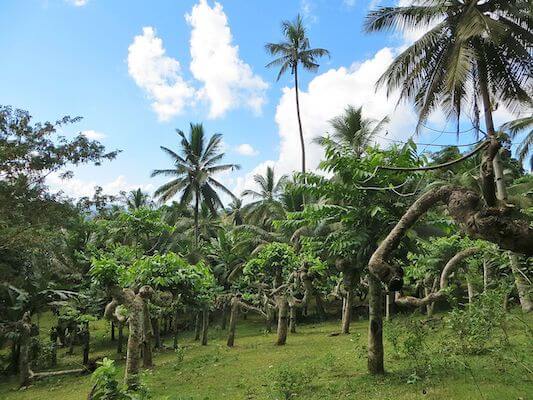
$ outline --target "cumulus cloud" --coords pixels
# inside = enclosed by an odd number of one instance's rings
[[[209,117],[214,118],[224,115],[227,111],[240,106],[245,106],[251,109],[256,113],[260,113],[262,107],[266,100],[265,93],[268,85],[262,78],[254,74],[251,67],[240,58],[238,46],[233,44],[233,39],[226,15],[221,5],[216,2],[211,8],[206,0],[200,0],[185,17],[191,28],[190,48],[191,60],[190,69],[195,79],[201,82],[204,86],[197,92],[200,98],[208,101],[210,106]]]
[[[99,132],[92,130],[86,130],[81,132],[81,135],[83,135],[89,139],[94,140],[101,140],[107,137],[107,135],[101,132]]]
[[[248,156],[255,156],[259,154],[260,153],[249,144],[245,143],[241,144],[236,147],[236,151],[241,155]]]
[[[105,182],[88,181],[77,178],[66,179],[62,179],[58,173],[52,173],[47,178],[47,182],[52,192],[56,193],[61,192],[68,196],[75,198],[79,198],[93,195],[95,186],[102,186],[104,194],[117,195],[122,191],[129,191],[140,188],[144,191],[149,191],[153,190],[153,184],[135,184],[129,183],[123,175],[120,175],[111,181]]]
[[[194,101],[195,89],[184,80],[181,74],[181,67],[179,61],[166,55],[162,40],[157,36],[153,27],[144,27],[141,35],[135,36],[133,43],[128,47],[128,71],[138,86],[144,90],[152,101],[152,107],[161,121],[165,121],[181,113],[187,105]]]

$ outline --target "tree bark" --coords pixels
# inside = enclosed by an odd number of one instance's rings
[[[111,326],[111,341],[115,341],[115,325],[114,321],[112,321],[110,322]]]
[[[207,345],[208,341],[208,337],[209,317],[209,309],[206,305],[203,310],[202,315],[202,326],[201,343],[203,346]]]
[[[343,309],[341,332],[344,334],[350,334],[350,326],[352,318],[353,302],[354,292],[353,288],[355,277],[354,272],[349,269],[345,269],[343,273],[343,290],[344,288]]]
[[[234,342],[237,322],[239,310],[239,300],[235,297],[233,297],[231,301],[229,329],[228,335],[227,344],[228,347],[232,347],[234,346]]]
[[[288,316],[289,308],[288,301],[285,295],[284,294],[276,296],[276,302],[278,310],[277,340],[276,345],[285,345],[287,336],[288,324]]]
[[[500,153],[501,146],[498,142],[494,126],[492,112],[492,107],[488,85],[488,81],[486,72],[481,65],[478,66],[479,86],[483,103],[484,111],[485,124],[488,136],[491,141],[491,146],[485,151],[490,154],[483,158],[481,174],[483,193],[488,206],[496,206],[496,200],[506,203],[508,197],[503,175],[503,168]]]
[[[200,340],[201,328],[201,312],[197,312],[195,319],[195,335],[194,340],[196,341]]]
[[[142,312],[143,322],[142,348],[143,362],[143,367],[148,368],[153,368],[153,353],[152,349],[153,337],[154,335],[150,316],[147,301],[143,300],[143,308]]]
[[[87,322],[82,328],[82,332],[81,336],[83,349],[83,365],[87,366],[89,363],[90,341],[90,334],[89,325]]]
[[[30,383],[32,373],[30,367],[29,352],[29,348],[31,336],[31,317],[29,312],[25,312],[21,320],[18,324],[19,335],[19,386],[21,387],[28,386]]]
[[[156,317],[151,319],[151,324],[153,329],[154,341],[154,348],[159,349],[160,349],[162,344],[161,341],[161,321],[159,317]]]
[[[177,349],[178,347],[178,311],[176,311],[173,320],[173,349]]]
[[[296,333],[296,307],[292,306],[292,308],[290,305],[289,310],[289,329],[290,333]]]
[[[386,321],[390,321],[394,312],[394,293],[388,292],[390,293],[386,293]]]
[[[382,316],[382,290],[381,283],[377,277],[376,277],[370,273],[368,274],[369,286],[369,291],[368,295],[369,301],[369,322],[368,345],[368,369],[370,373],[374,375],[379,374],[384,374],[384,353],[382,335],[383,334],[382,329],[383,325]]]
[[[511,253],[509,254],[511,267],[518,293],[520,304],[523,311],[528,313],[533,311],[533,299],[531,294],[532,290],[531,284],[527,282],[527,281],[520,269],[520,264],[518,256],[515,254]]]
[[[124,325],[123,323],[119,323],[117,329],[118,327],[118,333],[117,348],[117,352],[118,354],[122,354],[123,352],[123,343],[124,339],[123,330]]]
[[[469,304],[472,304],[475,293],[474,288],[469,278],[467,276],[466,281],[467,279],[467,284],[468,300]]]
[[[299,97],[298,69],[298,66],[296,62],[293,71],[294,71],[295,87],[295,91],[296,107],[299,132],[301,148],[301,152],[302,174],[306,174],[306,161],[305,142],[304,138],[302,125],[300,112]]]

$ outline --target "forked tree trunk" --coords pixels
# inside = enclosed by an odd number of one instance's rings
[[[208,337],[209,317],[209,309],[206,305],[202,313],[202,326],[201,343],[203,346],[207,345],[208,341]]]
[[[520,268],[520,264],[518,256],[513,253],[509,254],[512,272],[515,280],[515,284],[517,288],[519,299],[522,311],[529,313],[533,311],[533,306],[532,285],[527,282],[526,278]]]
[[[369,322],[368,345],[368,369],[371,374],[384,374],[384,353],[382,335],[383,334],[382,329],[383,324],[382,317],[382,289],[381,282],[371,273],[368,274],[369,288],[368,298],[369,300]]]
[[[235,296],[231,301],[229,328],[227,343],[228,348],[229,347],[233,347],[234,345],[235,335],[237,322],[239,311],[239,302],[238,300]]]
[[[288,301],[285,295],[279,295],[275,297],[278,310],[277,340],[276,345],[285,345],[287,336],[288,326],[288,318],[289,308]]]

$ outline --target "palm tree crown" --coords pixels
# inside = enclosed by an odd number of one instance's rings
[[[355,154],[360,155],[368,145],[372,144],[372,139],[382,130],[384,125],[390,121],[387,117],[378,122],[372,119],[364,118],[362,114],[362,107],[356,108],[350,105],[346,107],[345,112],[341,115],[337,116],[330,120],[330,124],[333,129],[331,135],[324,137],[319,137],[314,140],[321,145],[329,144],[338,149],[343,148],[347,148]]]
[[[404,7],[383,7],[371,12],[367,17],[365,27],[367,31],[379,31],[393,29],[408,29],[433,26],[429,31],[399,55],[378,81],[378,85],[385,84],[389,92],[400,89],[402,98],[413,99],[419,112],[420,123],[437,107],[442,105],[449,115],[459,118],[465,103],[477,104],[477,97],[481,96],[486,111],[491,108],[489,98],[492,94],[511,110],[517,110],[525,103],[531,103],[530,79],[533,73],[533,58],[530,52],[532,34],[531,15],[527,1],[487,0],[428,0]]]
[[[217,173],[229,170],[239,169],[240,165],[232,164],[219,164],[225,155],[221,151],[222,134],[215,134],[206,140],[202,124],[191,124],[189,135],[180,130],[176,130],[181,139],[180,147],[181,155],[166,147],[161,146],[162,150],[171,157],[174,165],[172,169],[159,169],[152,172],[151,177],[162,175],[174,178],[157,189],[154,195],[163,201],[167,201],[181,192],[180,204],[187,204],[194,201],[195,239],[197,244],[199,234],[198,227],[199,206],[202,202],[210,211],[215,212],[217,208],[224,206],[217,192],[219,190],[234,198],[230,190],[214,177]]]
[[[247,190],[243,191],[242,196],[249,196],[257,200],[246,205],[243,210],[253,222],[265,226],[270,226],[271,221],[277,217],[282,217],[284,213],[283,205],[279,200],[282,191],[287,179],[285,174],[276,181],[273,167],[267,167],[265,175],[257,174],[253,178],[259,187],[259,191],[253,190]]]

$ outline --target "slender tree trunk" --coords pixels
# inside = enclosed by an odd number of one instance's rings
[[[292,308],[290,305],[289,310],[289,327],[290,333],[296,333],[296,307],[292,306]]]
[[[467,282],[467,286],[468,298],[469,304],[472,304],[475,293],[474,288],[469,278],[468,277],[466,278]]]
[[[426,314],[428,318],[431,318],[433,315],[434,306],[434,302],[432,302],[426,305]],[[428,296],[432,292],[431,288],[426,285],[424,285],[424,297]]]
[[[300,112],[299,97],[298,71],[298,67],[296,63],[294,70],[295,88],[296,108],[299,131],[301,150],[302,174],[306,174],[306,161],[305,144],[302,125]]]
[[[488,186],[491,191],[494,190],[497,199],[503,202],[506,202],[508,197],[503,174],[503,167],[499,149],[499,146],[498,149],[487,161],[493,165],[482,166],[482,179],[485,180],[493,179],[493,183],[488,182],[484,182],[483,187]],[[481,95],[483,102],[485,123],[487,134],[491,140],[496,141],[496,132],[494,126],[492,112],[492,105],[490,99],[490,95],[487,82],[486,72],[479,66],[479,84]],[[488,206],[495,206],[495,200],[491,194],[485,199]],[[495,191],[494,188],[494,180],[495,182]]]
[[[222,308],[222,312],[220,324],[220,329],[222,330],[226,330],[226,328],[228,317],[228,305],[225,301]]]
[[[229,331],[228,335],[227,344],[228,347],[232,347],[234,346],[234,342],[237,322],[239,309],[239,300],[234,297],[231,302],[231,308],[229,326]]]
[[[123,343],[124,339],[123,330],[124,325],[123,323],[119,323],[117,329],[118,327],[118,333],[117,348],[117,352],[118,354],[122,354],[123,352]]]
[[[154,337],[154,348],[159,349],[161,348],[161,321],[159,317],[156,317],[151,319]]]
[[[154,336],[153,331],[150,315],[149,316],[148,304],[146,300],[143,300],[143,338],[142,343],[143,365],[145,368],[149,368],[153,367],[153,354],[152,350],[153,336]]]
[[[27,311],[19,323],[19,334],[20,332],[19,341],[19,383],[20,387],[28,386],[30,384],[31,376],[30,364],[29,355],[29,350],[31,334],[31,317]]]
[[[484,256],[483,263],[483,291],[486,292],[489,288],[492,274],[491,267],[489,260],[485,257]]]
[[[194,340],[196,341],[200,340],[201,326],[201,312],[197,312],[195,319],[195,335]]]
[[[275,317],[275,313],[272,307],[267,307],[267,308],[266,312],[267,316],[265,320],[266,326],[266,332],[271,334],[272,330],[273,321]]]
[[[533,306],[532,287],[527,281],[520,269],[520,263],[518,257],[514,252],[509,254],[512,272],[514,276],[515,282],[517,289],[522,310],[523,311],[528,313],[533,311]]]
[[[326,320],[326,313],[324,305],[324,302],[320,293],[316,293],[315,295],[316,309],[317,316],[322,320]]]
[[[386,295],[386,320],[389,321],[392,319],[392,316],[394,312],[395,303],[394,296],[394,292],[388,292]]]
[[[83,328],[82,338],[83,346],[83,365],[87,366],[89,362],[90,342],[90,332],[88,322]]]
[[[176,311],[173,320],[173,349],[177,349],[178,347],[178,311]]]
[[[194,226],[195,242],[195,246],[196,250],[198,248],[199,236],[199,189],[197,189],[195,193],[194,217]]]
[[[277,345],[285,345],[287,336],[288,326],[288,319],[289,307],[288,302],[286,296],[283,294],[276,297],[276,301],[278,310],[278,315],[277,338]]]
[[[384,354],[382,333],[382,327],[383,323],[382,318],[382,290],[381,283],[378,278],[371,273],[368,274],[369,286],[369,291],[368,295],[369,303],[369,323],[368,346],[368,369],[371,374],[384,374]]]
[[[115,325],[114,321],[111,321],[111,341],[115,341]]]
[[[206,305],[202,313],[202,328],[201,343],[203,346],[207,345],[208,341],[208,336],[209,316],[209,309]]]
[[[353,291],[351,287],[344,289],[348,289],[345,295],[343,305],[342,328],[341,330],[343,334],[350,334],[350,325],[352,317],[353,301]]]

